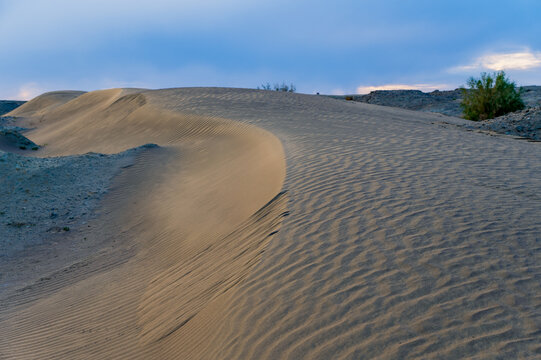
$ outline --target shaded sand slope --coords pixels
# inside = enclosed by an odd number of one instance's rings
[[[187,354],[187,358],[260,359],[374,359],[539,358],[541,354],[541,195],[541,165],[539,144],[442,127],[437,123],[446,117],[362,104],[343,103],[314,96],[243,90],[205,89],[187,89],[161,93],[162,105],[187,113],[225,117],[258,125],[278,135],[285,145],[288,166],[285,187],[288,191],[290,216],[286,218],[278,237],[272,241],[261,262],[245,282],[229,294],[229,301],[206,309],[169,339],[171,352]]]
[[[49,143],[40,153],[59,154],[93,151],[114,152],[152,141],[162,146],[142,154],[118,179],[105,204],[96,236],[109,236],[115,248],[103,248],[98,260],[51,278],[49,285],[11,296],[1,315],[0,344],[4,357],[66,357],[224,359],[373,359],[538,358],[541,354],[541,195],[541,165],[539,144],[486,135],[440,124],[444,116],[335,100],[323,97],[252,90],[195,88],[152,91],[133,90],[83,94],[78,99],[111,94],[108,104],[95,113],[64,120],[44,118],[40,127],[28,136],[38,144]],[[282,172],[275,137],[248,125],[255,125],[276,134],[284,145],[287,163],[288,216],[271,242],[266,235],[276,231],[285,208],[285,196],[280,196],[256,213],[280,189]]]
[[[140,90],[114,89],[83,94],[47,112],[40,112],[38,122],[35,117],[20,120],[22,125],[34,124],[38,127],[25,135],[44,145],[37,155],[50,156],[84,153],[89,151],[115,153],[147,143],[157,143],[159,147],[151,147],[137,155],[137,159],[118,176],[96,219],[90,222],[87,231],[80,229],[80,238],[72,239],[71,247],[84,240],[99,244],[93,255],[73,263],[68,263],[49,274],[36,274],[36,282],[2,295],[0,321],[0,358],[129,358],[164,358],[160,353],[167,349],[163,341],[210,303],[219,303],[223,294],[240,283],[259,260],[266,245],[279,227],[285,207],[285,195],[279,194],[285,174],[284,154],[279,140],[264,130],[222,119],[180,114],[154,106]],[[27,115],[22,110],[17,116]]]

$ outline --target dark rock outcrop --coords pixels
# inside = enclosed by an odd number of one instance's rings
[[[0,116],[10,112],[16,108],[20,106],[25,103],[25,101],[5,100],[0,100]]]
[[[445,115],[458,117],[462,117],[462,109],[460,105],[462,101],[462,93],[460,89],[441,91],[437,90],[427,93],[417,90],[377,90],[365,95],[331,96],[340,99],[344,99],[385,106],[389,106],[402,108],[419,111],[432,112],[440,113]],[[524,86],[522,91],[522,97],[526,107],[532,107],[541,106],[541,86]]]

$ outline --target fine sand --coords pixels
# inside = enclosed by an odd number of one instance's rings
[[[30,155],[42,157],[77,155],[93,152],[115,154],[150,143],[158,144],[138,151],[128,165],[122,167],[85,227],[66,232],[66,244],[75,248],[84,236],[89,252],[84,256],[39,259],[58,267],[18,277],[19,285],[0,288],[0,359],[103,359],[372,359],[541,358],[541,175],[540,144],[487,135],[446,124],[464,121],[439,115],[307,95],[241,89],[193,88],[158,90],[116,89],[87,93],[63,92],[44,94],[9,113],[18,118],[16,126],[35,129],[24,134],[41,148]]]

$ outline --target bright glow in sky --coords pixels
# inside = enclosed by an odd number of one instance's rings
[[[454,68],[451,70],[459,72],[471,70],[487,69],[496,71],[505,70],[525,70],[536,69],[541,72],[541,52],[533,52],[529,50],[511,53],[500,53],[486,54],[479,57],[470,65],[460,66]]]
[[[447,89],[453,87],[447,84],[412,84],[414,85],[408,84],[385,84],[387,85],[365,86],[359,86],[357,89],[357,93],[364,94],[368,93],[372,91],[381,90],[418,90],[422,91],[427,92],[433,91],[439,89]]]
[[[145,87],[222,86],[255,88],[263,83],[295,83],[298,91],[306,93],[351,93],[400,87],[426,91],[462,86],[469,76],[478,76],[481,71],[505,70],[519,85],[541,84],[541,23],[537,20],[541,11],[541,0],[458,0],[448,1],[418,0],[344,0],[340,2],[321,0],[154,0],[150,1],[106,0],[81,1],[67,0],[0,0],[0,99],[27,99],[45,91],[63,89],[90,90],[113,87]]]

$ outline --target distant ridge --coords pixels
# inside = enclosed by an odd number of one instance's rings
[[[0,116],[10,112],[20,106],[23,105],[26,101],[6,100],[0,100]]]
[[[378,90],[362,95],[350,95],[330,96],[334,98],[348,100],[378,105],[395,107],[419,111],[440,113],[445,115],[458,117],[462,117],[462,110],[460,106],[462,99],[462,95],[460,89],[442,91],[438,90],[426,93],[419,90]],[[527,107],[533,107],[541,105],[541,86],[524,86],[522,97]]]

